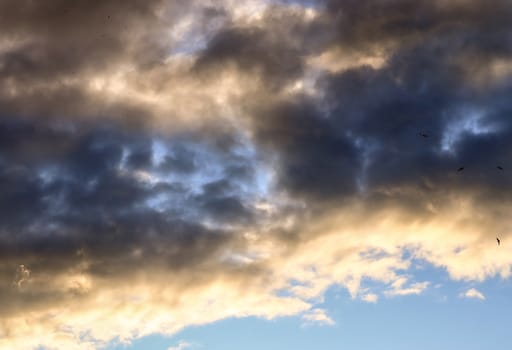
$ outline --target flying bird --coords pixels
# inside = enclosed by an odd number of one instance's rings
[[[430,136],[428,134],[424,133],[420,133],[422,132],[418,133],[418,135],[424,137],[424,138],[428,138]]]
[[[500,246],[501,241],[500,240],[498,237],[496,238],[498,246]]]
[[[498,169],[502,171],[504,170],[503,167],[499,166],[497,166],[497,170]]]
[[[461,167],[456,171],[460,172],[464,170],[464,167]]]

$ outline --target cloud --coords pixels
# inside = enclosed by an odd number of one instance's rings
[[[360,298],[366,302],[371,303],[376,303],[378,300],[378,295],[371,293],[364,295]]]
[[[462,292],[460,296],[463,297],[470,299],[475,299],[484,300],[486,299],[484,295],[481,292],[474,288],[472,288],[463,293]]]
[[[391,284],[391,289],[385,292],[386,295],[391,296],[417,295],[421,294],[429,285],[428,281],[424,282],[414,283],[408,287],[404,287],[407,282],[407,277],[400,277]]]
[[[325,310],[319,309],[315,309],[311,310],[302,316],[303,319],[308,322],[314,324],[333,326],[335,323],[327,314]]]
[[[168,350],[183,350],[188,349],[193,347],[193,344],[190,343],[185,341],[180,341],[177,346],[172,346],[167,349]]]
[[[16,272],[16,276],[14,280],[14,284],[15,284],[17,288],[21,288],[21,286],[25,283],[29,281],[30,275],[30,270],[26,267],[24,265],[20,265],[17,270]]]
[[[0,104],[0,297],[4,306],[0,312],[0,349],[98,349],[117,338],[124,342],[154,333],[172,334],[188,326],[206,324],[230,317],[261,317],[302,316],[306,322],[333,324],[326,311],[314,307],[331,286],[342,286],[353,297],[372,303],[380,297],[422,294],[433,281],[416,281],[413,266],[418,260],[445,271],[455,281],[481,281],[494,276],[510,278],[512,257],[494,244],[496,233],[512,232],[508,218],[512,205],[511,178],[495,168],[512,160],[512,124],[510,120],[510,7],[506,1],[418,1],[318,1],[310,8],[287,3],[218,1],[132,1],[127,6],[116,0],[95,4],[54,0],[43,3],[3,1],[0,10]],[[481,297],[481,293],[469,290],[464,297]]]

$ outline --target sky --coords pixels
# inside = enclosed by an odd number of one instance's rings
[[[510,342],[511,305],[512,229],[512,9],[508,0],[245,0],[102,0],[0,0],[0,315],[0,350],[18,350],[367,349],[505,349]]]

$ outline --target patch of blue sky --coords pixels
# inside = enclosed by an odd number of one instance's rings
[[[273,0],[273,2],[281,4],[292,5],[297,5],[305,8],[316,9],[321,8],[319,7],[323,6],[323,1],[315,0]]]
[[[445,130],[441,142],[441,150],[448,153],[456,153],[456,144],[463,138],[464,134],[468,134],[477,135],[493,133],[499,131],[499,126],[490,124],[486,118],[487,115],[485,111],[472,107],[470,108],[465,108],[457,112],[455,117]]]
[[[229,178],[233,187],[224,194],[229,195],[235,195],[245,201],[247,205],[252,206],[258,203],[266,203],[273,194],[271,190],[272,176],[270,167],[261,158],[256,149],[247,135],[240,134],[236,136],[236,140],[229,150],[221,150],[213,146],[209,140],[199,140],[192,137],[182,136],[168,139],[157,137],[152,140],[153,166],[143,174],[132,174],[149,182],[148,185],[166,184],[176,187],[177,191],[157,193],[143,204],[160,212],[179,212],[192,220],[196,219],[212,227],[217,224],[211,220],[206,220],[193,211],[184,211],[179,209],[184,207],[191,196],[201,195],[206,184]],[[199,168],[187,172],[173,171],[173,169],[164,169],[160,167],[168,156],[184,157],[188,155]],[[242,176],[237,179],[229,174],[233,167],[243,169],[249,176]],[[179,147],[181,154],[174,154]]]
[[[156,138],[152,140],[152,161],[155,166],[160,166],[165,159],[166,154],[167,156],[167,151],[166,144],[161,140],[157,138]]]
[[[268,189],[269,177],[256,153],[256,150],[253,144],[241,134],[236,141],[236,146],[228,152],[221,152],[216,150],[207,142],[188,140],[154,140],[153,145],[154,160],[155,166],[159,166],[164,160],[166,156],[173,154],[173,149],[177,146],[185,148],[190,151],[191,156],[193,156],[196,163],[201,164],[200,171],[194,171],[189,174],[182,174],[174,172],[159,172],[157,175],[167,182],[179,182],[185,184],[192,192],[199,193],[202,191],[202,186],[210,182],[220,180],[227,176],[226,171],[228,171],[226,165],[248,165],[254,173],[254,179],[255,183],[239,182],[241,189],[249,193],[257,192],[261,195],[266,195]]]
[[[187,189],[193,193],[201,193],[203,184],[221,179],[223,172],[223,166],[220,157],[216,152],[212,151],[205,145],[201,143],[181,141],[167,141],[160,140],[153,143],[153,150],[156,151],[155,157],[156,165],[160,165],[166,156],[173,154],[173,148],[177,146],[187,148],[198,164],[201,164],[200,171],[193,171],[190,173],[182,173],[175,171],[156,171],[154,174],[160,181],[170,183],[182,183]]]
[[[125,344],[117,342],[113,342],[111,345],[106,348],[106,350],[140,350],[144,349],[153,350],[166,350],[170,347],[176,344],[177,340],[173,337],[158,335],[154,335],[134,340],[129,344]]]
[[[52,183],[58,178],[62,175],[61,174],[57,166],[49,165],[45,165],[47,166],[41,167],[38,171],[38,176],[43,185],[48,185]]]
[[[213,35],[225,24],[227,18],[221,13],[215,16],[208,15],[204,7],[192,7],[192,12],[182,16],[180,20],[170,29],[173,40],[173,44],[168,53],[168,57],[183,56],[194,56],[200,51],[205,49]]]
[[[189,327],[171,337],[153,336],[135,341],[129,346],[112,346],[107,350],[166,350],[183,339],[198,345],[192,348],[215,350],[259,350],[263,349],[274,350],[290,349],[299,350],[321,349],[326,350],[352,349],[363,350],[385,349],[400,350],[452,350],[456,349],[473,350],[487,349],[492,350],[505,349],[509,343],[509,326],[512,321],[512,301],[509,296],[512,295],[512,282],[498,279],[491,279],[477,286],[486,293],[486,301],[457,297],[462,287],[460,282],[445,283],[444,288],[452,297],[442,300],[434,294],[403,296],[381,299],[375,304],[356,299],[352,299],[346,289],[339,286],[332,286],[326,293],[323,303],[319,304],[336,323],[332,326],[328,326],[305,324],[300,315],[267,320],[252,317],[227,319],[206,325]],[[423,274],[440,274],[433,268]]]
[[[187,56],[193,56],[207,47],[207,42],[206,38],[201,35],[195,36],[191,34],[181,39],[172,47],[168,53],[168,58],[172,57]]]

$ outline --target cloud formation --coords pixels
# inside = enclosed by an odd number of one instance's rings
[[[306,325],[309,323],[312,324],[326,325],[331,326],[335,324],[335,322],[326,314],[325,310],[319,309],[314,309],[303,315],[303,319],[308,322]]]
[[[2,1],[0,8],[0,158],[0,349],[97,349],[115,340],[125,342],[153,333],[172,334],[185,327],[232,317],[300,315],[306,321],[333,324],[327,313],[316,306],[328,288],[336,284],[347,289],[351,297],[374,303],[382,296],[393,297],[422,294],[432,282],[415,278],[412,271],[419,260],[446,271],[453,280],[481,281],[494,276],[510,278],[512,259],[505,244],[512,228],[507,220],[512,204],[510,165],[512,158],[511,90],[512,56],[510,41],[512,10],[506,0],[481,1],[323,0],[308,2],[256,1],[117,1],[48,1]],[[464,296],[483,299],[483,294],[472,288]],[[501,247],[495,244],[497,232],[503,238]]]
[[[192,344],[185,341],[180,341],[178,345],[174,347],[169,347],[168,350],[183,350],[188,349],[194,346]]]
[[[481,292],[474,288],[472,288],[461,294],[461,297],[464,297],[470,299],[475,299],[484,300],[486,299],[484,295]]]

